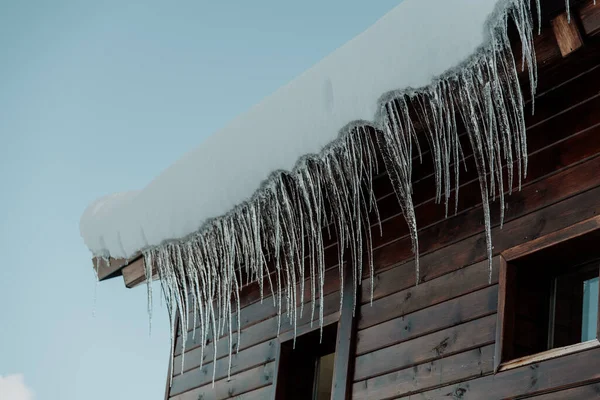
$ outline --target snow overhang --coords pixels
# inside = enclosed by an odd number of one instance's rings
[[[391,91],[425,87],[472,57],[489,40],[490,28],[487,22],[492,15],[519,1],[491,0],[455,0],[448,2],[433,0],[405,0],[371,27],[294,80],[208,138],[196,149],[187,154],[141,190],[111,195],[98,200],[87,209],[81,219],[80,230],[85,243],[95,256],[127,260],[134,258],[143,251],[170,241],[182,240],[201,231],[208,221],[225,215],[251,199],[277,171],[293,171],[303,156],[320,154],[358,122],[381,128],[382,120],[378,116]]]

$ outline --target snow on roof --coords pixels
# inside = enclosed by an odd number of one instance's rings
[[[207,220],[223,215],[252,196],[273,171],[291,170],[302,156],[319,152],[337,138],[342,129],[357,120],[376,121],[381,96],[392,90],[423,87],[469,58],[486,39],[486,21],[500,0],[405,0],[371,27],[222,129],[206,139],[199,147],[186,155],[141,190],[107,196],[98,200],[88,207],[81,218],[80,229],[84,241],[95,256],[110,256],[116,258],[128,258],[145,249],[169,240],[182,238],[199,230]]]

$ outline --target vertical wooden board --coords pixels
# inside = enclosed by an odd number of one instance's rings
[[[482,348],[478,348],[423,364],[366,380],[353,383],[353,399],[368,400],[386,399],[410,393],[415,393],[435,387],[487,374],[493,372],[493,357],[494,345],[489,345]]]
[[[354,357],[356,342],[356,319],[354,313],[354,304],[360,304],[360,291],[355,289],[352,277],[353,263],[347,261],[344,273],[345,279],[343,289],[342,309],[338,325],[334,361],[333,377],[331,399],[334,400],[346,400],[350,398],[351,392],[351,387],[354,363]]]
[[[496,313],[498,297],[498,285],[488,287],[410,314],[379,324],[358,332],[356,354],[363,354],[398,343],[414,339],[432,332],[448,328],[472,320]]]
[[[500,270],[499,279],[498,302],[498,309],[496,330],[494,364],[494,371],[497,371],[502,360],[504,340],[511,340],[505,337],[509,330],[512,332],[512,323],[514,316],[507,313],[514,311],[513,305],[513,301],[511,298],[507,299],[507,295],[512,294],[512,290],[509,290],[509,285],[514,286],[514,277],[509,272],[507,263],[504,257],[500,255]]]
[[[493,343],[495,331],[496,314],[486,317],[408,341],[359,356],[355,359],[355,366],[354,381],[364,380],[368,378],[440,358]]]

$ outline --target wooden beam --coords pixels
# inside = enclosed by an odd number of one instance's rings
[[[361,290],[357,289],[355,293],[353,278],[352,280],[354,262],[351,260],[345,264],[344,278],[342,311],[338,325],[335,354],[333,375],[332,400],[346,400],[351,398],[352,386],[352,379],[354,372],[354,358],[356,343],[356,328],[355,305],[358,310],[361,303],[360,298]]]
[[[588,0],[585,4],[583,4],[579,10],[579,14],[585,34],[589,36],[595,36],[600,35],[600,2],[596,2],[597,4],[592,0]]]
[[[99,281],[101,281],[115,277],[120,275],[122,273],[120,271],[124,265],[127,265],[127,259],[119,259],[109,258],[107,263],[106,259],[98,257],[94,257],[92,260],[93,264],[95,270]]]
[[[554,34],[562,56],[566,57],[574,51],[582,47],[583,43],[577,24],[574,18],[572,20],[566,13],[562,13],[552,20],[551,23]]]
[[[549,234],[513,247],[502,252],[502,256],[508,261],[510,261],[563,242],[589,233],[594,231],[600,229],[600,216],[596,216],[577,223]]]
[[[146,279],[145,264],[143,257],[139,257],[132,262],[121,270],[123,277],[126,288],[132,288],[144,283],[145,283]],[[158,278],[157,272],[153,268],[153,280],[157,280]]]

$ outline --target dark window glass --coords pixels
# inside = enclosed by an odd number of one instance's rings
[[[561,243],[510,262],[507,266],[505,326],[502,360],[507,361],[553,349],[596,339],[598,330],[598,287],[600,264],[600,231],[596,231]]]
[[[277,380],[277,400],[319,400],[330,399],[332,388],[333,370],[337,329],[337,323],[323,328],[322,340],[318,329],[297,338],[295,343],[290,341],[281,344],[281,350]]]

